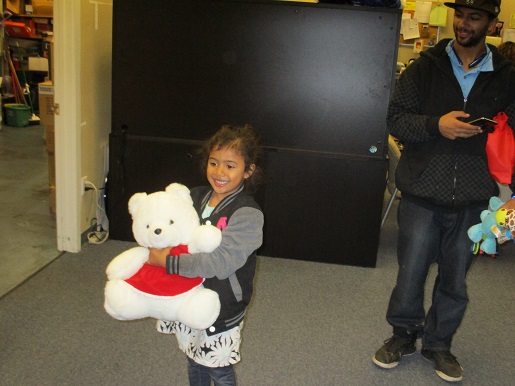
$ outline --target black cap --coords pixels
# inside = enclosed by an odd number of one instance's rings
[[[469,8],[486,12],[496,17],[497,17],[500,12],[500,6],[501,0],[455,0],[455,2],[444,2],[445,5],[454,9],[458,7],[462,7]]]

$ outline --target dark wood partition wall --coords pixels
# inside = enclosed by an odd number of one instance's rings
[[[375,266],[385,183],[387,140],[385,116],[393,85],[401,12],[389,9],[286,2],[127,0],[114,3],[113,44],[113,108],[107,205],[112,239],[132,240],[131,222],[126,203],[134,192],[162,190],[169,182],[178,181],[191,187],[205,183],[198,166],[196,148],[224,123],[237,124],[251,123],[261,136],[265,151],[262,162],[267,180],[257,195],[266,217],[264,244],[259,253],[268,256],[363,266]]]

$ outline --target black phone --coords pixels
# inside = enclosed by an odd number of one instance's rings
[[[467,122],[468,123],[477,126],[481,127],[482,130],[489,133],[494,131],[494,127],[497,123],[497,122],[491,119],[484,117],[480,117],[482,118],[475,119],[471,121]]]

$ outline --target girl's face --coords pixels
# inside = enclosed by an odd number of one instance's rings
[[[208,159],[207,172],[207,178],[214,191],[210,203],[211,206],[215,206],[223,199],[238,190],[244,180],[252,175],[255,165],[251,164],[249,170],[245,171],[245,164],[244,157],[239,153],[233,149],[225,147],[224,148],[212,150]]]

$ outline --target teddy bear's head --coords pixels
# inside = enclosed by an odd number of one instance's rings
[[[200,226],[198,216],[194,208],[189,189],[184,185],[176,183],[172,183],[164,191],[160,191],[149,194],[143,193],[136,193],[130,199],[128,204],[130,213],[133,221],[133,234],[138,244],[145,247],[162,248],[184,244],[185,245],[190,243],[194,230]]]

